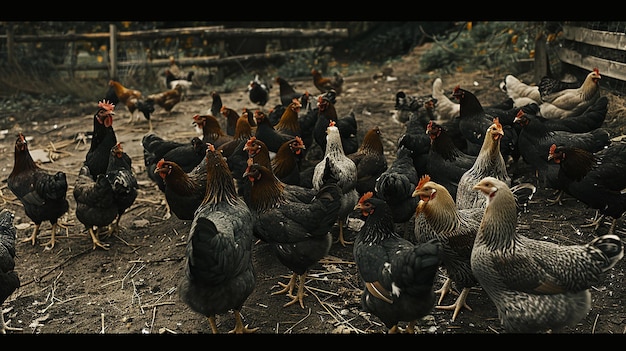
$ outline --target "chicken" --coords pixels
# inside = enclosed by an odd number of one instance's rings
[[[350,113],[342,117],[338,117],[334,102],[336,94],[333,92],[318,96],[318,115],[312,132],[315,143],[323,150],[326,150],[326,129],[331,121],[334,121],[340,132],[342,147],[346,155],[356,152],[361,144],[357,139],[358,125],[354,111],[350,111]]]
[[[245,156],[243,160],[244,165],[248,155],[244,152],[243,148],[246,142],[254,135],[252,127],[248,121],[247,116],[242,115],[238,117],[236,122],[232,140],[227,142],[220,145],[217,149],[222,152],[223,156],[227,158],[227,163],[229,164],[229,168],[233,171],[230,161],[231,156],[237,154]]]
[[[547,186],[547,176],[549,172],[549,163],[547,157],[551,145],[554,144],[565,146],[572,146],[582,148],[591,152],[597,152],[611,143],[610,136],[607,130],[599,128],[583,133],[573,133],[565,131],[553,131],[548,129],[542,121],[531,114],[524,113],[521,109],[515,119],[515,123],[519,124],[522,128],[519,135],[518,142],[518,147],[523,160],[532,167],[536,175],[541,186]]]
[[[86,155],[84,163],[88,168],[93,180],[100,174],[105,174],[108,162],[110,150],[117,142],[117,138],[113,126],[113,117],[115,114],[114,110],[115,105],[106,100],[98,102],[98,110],[94,115],[92,137],[90,147]]]
[[[202,133],[202,141],[205,143],[209,143],[213,144],[216,148],[227,142],[233,140],[233,136],[226,134],[221,127],[216,117],[212,115],[201,115],[197,114],[193,116],[193,122],[196,130]]]
[[[500,320],[506,332],[514,333],[531,333],[551,331],[557,332],[564,327],[575,325],[589,313],[592,301],[590,289],[602,283],[605,275],[623,256],[623,244],[618,236],[611,234],[603,235],[595,238],[586,244],[562,245],[548,241],[531,239],[517,232],[516,228],[518,219],[514,196],[504,182],[491,177],[486,177],[475,185],[475,190],[480,191],[487,199],[487,204],[481,224],[477,234],[471,256],[471,267],[477,280],[490,299],[496,306]]]
[[[138,194],[138,185],[135,173],[132,167],[132,161],[129,155],[125,153],[119,141],[111,150],[106,175],[107,180],[111,183],[113,194],[114,203],[117,209],[117,217],[109,233],[119,233],[120,229],[120,223],[122,215],[128,210],[135,201]]]
[[[617,222],[622,216],[626,210],[626,179],[624,175],[626,171],[626,142],[619,142],[615,141],[609,146],[594,153],[576,147],[567,147],[555,144],[550,147],[548,159],[559,165],[558,181],[560,190],[576,198],[588,206],[597,210],[603,216],[591,224],[597,227],[602,223],[601,219],[605,216],[611,217],[612,221],[608,234],[614,234]],[[552,202],[560,202],[560,197]]]
[[[380,175],[387,170],[388,166],[386,157],[384,153],[383,143],[380,128],[376,126],[370,129],[365,135],[361,144],[356,152],[346,156],[355,163],[357,170],[357,176],[356,189],[360,196],[368,192],[373,192],[377,180]]]
[[[166,82],[166,89],[174,89],[180,85],[181,91],[181,100],[185,99],[188,91],[193,85],[193,77],[196,73],[193,71],[189,71],[186,76],[182,77],[177,77],[172,74],[171,70],[167,69],[165,70]]]
[[[332,170],[335,166],[332,159],[325,159],[321,179],[321,183],[313,200],[304,202],[286,199],[284,192],[284,184],[275,177],[267,167],[254,163],[249,165],[244,175],[253,183],[249,206],[252,210],[255,217],[254,226],[255,235],[268,244],[280,262],[293,272],[288,284],[278,283],[284,288],[271,294],[286,294],[291,300],[283,305],[285,307],[298,303],[304,309],[305,283],[309,268],[327,255],[332,244],[332,238],[330,230],[336,222],[341,200],[341,189]],[[293,291],[297,284],[297,291],[294,296]]]
[[[337,96],[342,94],[343,88],[344,78],[339,72],[335,71],[332,77],[327,77],[323,76],[321,72],[314,68],[311,70],[312,80],[314,85],[322,94],[327,92],[331,90],[334,90]]]
[[[211,106],[207,112],[207,114],[214,115],[212,116],[217,116],[221,113],[221,109],[223,105],[220,94],[216,91],[213,91],[210,93],[212,100]],[[227,129],[226,127],[222,129]]]
[[[419,199],[412,197],[412,193],[416,186],[419,180],[418,173],[413,164],[412,151],[406,147],[403,143],[399,143],[396,153],[396,157],[388,169],[381,174],[376,180],[374,191],[375,196],[384,200],[391,209],[391,211],[394,223],[399,223],[404,224],[403,237],[408,240],[409,236],[408,224],[415,212]]]
[[[384,200],[375,197],[369,192],[361,197],[355,207],[365,219],[364,225],[359,230],[353,248],[353,254],[359,274],[364,286],[361,296],[361,305],[364,310],[378,317],[386,326],[390,335],[399,331],[398,322],[403,321],[408,322],[406,332],[413,335],[416,321],[432,311],[435,303],[433,287],[438,268],[441,263],[442,246],[435,240],[416,245],[401,237],[394,229],[392,211]]]
[[[395,103],[393,112],[392,117],[395,121],[401,124],[404,124],[411,119],[411,116],[419,113],[423,106],[425,100],[431,98],[424,96],[414,96],[406,94],[404,91],[398,91],[395,96]]]
[[[530,85],[523,82],[518,78],[510,74],[505,76],[504,80],[500,84],[500,89],[507,94],[508,97],[512,99],[515,107],[521,107],[533,103],[540,105],[543,102],[540,95],[539,89],[537,85]]]
[[[436,121],[440,122],[446,120],[451,120],[460,116],[460,104],[451,100],[448,96],[444,91],[443,86],[442,79],[438,77],[433,81],[432,90],[431,96],[437,101],[435,112],[436,117]]]
[[[76,204],[76,209],[75,213],[76,217],[85,227],[88,231],[92,240],[94,251],[98,246],[108,251],[109,245],[100,241],[100,233],[103,227],[109,226],[116,218],[118,214],[117,206],[115,206],[114,195],[111,184],[104,173],[100,174],[94,179],[87,165],[83,165],[80,170],[78,176],[74,185],[73,194]]]
[[[464,153],[456,147],[450,136],[445,128],[432,120],[428,125],[425,133],[430,137],[431,143],[426,162],[426,172],[430,177],[434,181],[446,188],[455,199],[459,182],[464,173],[466,172],[475,164],[477,156],[469,155]]]
[[[534,113],[525,110],[524,112],[530,114],[535,114],[538,119],[542,120],[547,129],[555,131],[558,130],[576,133],[587,132],[602,127],[608,111],[608,97],[602,96],[595,101],[590,107],[581,114],[561,119],[547,119],[541,116],[537,116],[538,112]]]
[[[458,209],[449,191],[441,185],[430,180],[429,176],[425,175],[420,180],[413,192],[412,196],[420,198],[420,203],[416,210],[414,229],[415,238],[419,244],[435,238],[443,245],[443,259],[442,266],[447,274],[447,278],[443,286],[435,292],[441,294],[436,308],[446,310],[453,310],[452,322],[454,321],[462,308],[472,309],[465,302],[471,288],[477,285],[477,281],[472,273],[470,265],[470,258],[474,241],[483,214],[484,208],[476,208]],[[451,290],[452,282],[461,292],[453,305],[441,306],[443,299]]]
[[[598,69],[594,68],[587,76],[579,88],[565,89],[541,97],[542,102],[539,106],[541,116],[548,119],[557,118],[565,118],[578,115],[582,113],[600,97],[600,88],[599,83],[601,76]]]
[[[480,208],[484,208],[486,204],[484,197],[473,190],[473,186],[484,177],[488,176],[492,176],[503,181],[510,186],[511,179],[508,173],[505,161],[500,151],[500,142],[504,134],[502,126],[499,122],[498,118],[494,118],[492,125],[487,128],[481,149],[472,167],[465,172],[459,180],[455,200],[456,204],[459,209]]]
[[[181,85],[174,86],[174,88],[164,91],[148,95],[146,98],[146,102],[158,105],[167,112],[167,114],[171,116],[173,108],[182,100],[183,89]],[[151,120],[149,120],[150,126],[150,131],[152,131],[152,127]]]
[[[249,100],[253,103],[260,106],[265,106],[269,99],[269,95],[272,85],[260,79],[257,73],[254,78],[248,85],[248,92]]]
[[[182,220],[193,220],[195,211],[200,205],[204,199],[206,191],[206,165],[202,162],[189,172],[185,172],[176,162],[162,159],[156,165],[154,172],[160,176],[165,184],[164,194],[170,211],[174,213],[176,217]]]
[[[292,139],[293,135],[284,132],[278,131],[275,127],[271,125],[267,116],[264,112],[260,110],[256,110],[254,113],[254,117],[256,124],[256,129],[255,134],[256,138],[264,142],[271,153],[271,158],[273,158],[275,154],[278,150],[282,144]]]
[[[554,78],[548,75],[542,77],[537,85],[539,92],[541,98],[546,97],[546,99],[550,99],[551,95],[552,97],[557,96],[551,94],[560,94],[562,90],[579,88],[581,85],[581,83],[575,80],[569,81],[565,81]]]
[[[240,116],[235,110],[224,105],[223,104],[219,111],[219,115],[225,117],[226,121],[226,127],[221,129],[225,129],[227,135],[234,136],[235,134],[235,130],[237,122]],[[217,114],[213,116],[218,116]]]
[[[275,82],[279,87],[279,95],[280,101],[283,106],[287,106],[295,99],[300,99],[303,93],[297,92],[291,84],[283,77],[277,76],[275,78]]]
[[[142,93],[140,90],[132,89],[126,87],[119,82],[114,80],[109,80],[109,86],[113,87],[115,93],[120,102],[124,104],[127,108],[130,114],[129,123],[133,123],[136,117],[136,112],[139,111],[140,105],[146,102],[143,99]],[[150,120],[147,116],[146,118]]]
[[[19,275],[15,270],[16,246],[15,248],[16,233],[16,229],[14,225],[14,213],[7,209],[3,209],[0,213],[0,306],[21,286]],[[7,331],[21,331],[21,328],[9,327],[5,321],[4,316],[4,311],[0,308],[0,334],[6,334]]]
[[[314,189],[319,190],[323,184],[323,177],[326,171],[327,164],[326,160],[330,158],[332,166],[331,172],[337,179],[342,192],[341,203],[336,219],[339,229],[339,233],[338,242],[344,246],[352,243],[345,240],[344,232],[343,228],[348,216],[352,212],[355,205],[359,199],[359,195],[356,189],[357,181],[357,167],[354,161],[345,155],[343,150],[341,137],[338,129],[334,121],[331,121],[327,129],[327,141],[324,158],[315,165],[312,183]]]
[[[175,162],[185,172],[189,172],[201,162],[205,156],[207,145],[198,137],[191,138],[190,141],[185,143],[172,140],[167,140],[153,133],[147,133],[142,137],[142,141],[144,164],[148,177],[157,184],[159,190],[164,191],[165,185],[161,177],[154,172],[157,163],[162,159]]]
[[[281,146],[275,156],[271,161],[271,169],[275,176],[285,184],[299,185],[301,184],[300,173],[300,163],[303,157],[303,152],[306,148],[302,140],[298,135],[292,139],[284,143]]]
[[[31,242],[34,246],[43,221],[49,221],[52,226],[50,240],[42,245],[49,249],[54,248],[56,241],[56,234],[59,227],[66,228],[59,220],[69,209],[69,204],[67,197],[68,186],[65,171],[50,172],[38,166],[31,156],[26,138],[20,131],[15,141],[14,154],[14,163],[13,168],[7,179],[7,187],[23,205],[25,213],[35,224],[32,234],[21,242]]]
[[[251,211],[243,200],[237,194],[231,172],[225,160],[213,145],[209,145],[204,163],[206,170],[206,193],[200,207],[196,210],[188,236],[184,265],[184,275],[178,286],[178,296],[192,310],[208,318],[213,334],[218,334],[216,316],[232,310],[237,324],[229,333],[252,333],[259,329],[245,327],[240,314],[244,303],[253,291],[256,284],[256,276],[252,256],[254,218]]]

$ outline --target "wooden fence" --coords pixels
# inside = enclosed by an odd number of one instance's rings
[[[118,56],[119,41],[135,41],[199,35],[206,39],[215,39],[219,54],[214,56],[189,57],[177,58],[178,63],[182,65],[196,65],[202,67],[217,67],[237,62],[287,57],[298,53],[315,51],[322,52],[326,51],[333,41],[348,38],[348,28],[308,29],[286,28],[225,28],[221,26],[199,27],[149,30],[128,32],[118,32],[116,25],[110,24],[108,33],[67,33],[55,35],[14,35],[11,26],[7,28],[6,35],[0,35],[0,40],[5,40],[7,45],[7,62],[16,63],[15,46],[19,43],[50,41],[59,41],[73,44],[79,41],[86,41],[109,38],[108,62],[101,62],[79,63],[76,58],[78,53],[75,45],[70,45],[71,50],[69,64],[62,65],[56,68],[69,72],[72,76],[74,71],[91,70],[108,70],[110,78],[117,79],[120,68],[147,64],[151,67],[166,67],[169,63],[168,58],[149,59],[148,62],[142,61],[119,61]],[[323,44],[316,47],[270,52],[263,52],[243,55],[227,56],[223,50],[225,40],[231,38],[272,38],[276,39],[293,38],[315,39]]]

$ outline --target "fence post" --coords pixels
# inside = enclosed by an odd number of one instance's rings
[[[110,27],[110,37],[109,60],[109,71],[110,79],[118,80],[117,63],[117,29],[114,24],[110,24],[109,29]]]

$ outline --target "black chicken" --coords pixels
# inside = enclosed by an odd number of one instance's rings
[[[87,153],[84,163],[89,169],[94,181],[99,174],[104,174],[107,168],[110,150],[117,142],[116,134],[113,128],[113,123],[114,109],[115,105],[105,100],[98,103],[98,110],[94,116],[93,121],[93,130],[90,148]]]
[[[15,270],[15,264],[16,250],[15,246],[16,234],[16,229],[14,225],[14,213],[7,209],[3,209],[0,213],[0,306],[5,302],[7,298],[17,290],[21,284],[19,276]],[[6,334],[6,331],[19,331],[23,329],[15,328],[8,326],[4,319],[4,314],[2,308],[0,308],[0,334]]]
[[[323,180],[323,184],[319,189],[314,199],[310,201],[299,201],[287,198],[284,189],[285,185],[274,176],[269,168],[255,163],[250,164],[244,176],[248,177],[252,183],[249,205],[255,217],[254,234],[269,245],[279,261],[293,272],[288,284],[279,283],[284,289],[271,293],[273,295],[286,293],[291,299],[284,307],[292,305],[298,302],[303,309],[304,290],[306,278],[309,268],[327,255],[332,244],[332,237],[330,230],[337,221],[337,214],[339,210],[341,197],[341,189],[337,184],[337,180],[330,171],[332,161],[326,158],[326,164]],[[297,292],[294,296],[293,291],[298,284]]]
[[[548,159],[560,166],[558,175],[559,195],[553,202],[560,202],[560,198],[563,192],[572,196],[599,212],[602,216],[592,223],[596,230],[602,222],[602,217],[609,216],[613,220],[608,234],[614,234],[617,222],[626,210],[626,195],[623,191],[626,187],[626,142],[621,142],[614,142],[609,146],[595,153],[590,152],[579,148],[569,147],[553,144],[550,148]]]
[[[20,131],[15,142],[14,157],[14,166],[7,179],[7,186],[24,206],[25,214],[36,224],[30,237],[22,240],[22,242],[31,242],[34,246],[43,221],[49,221],[52,226],[50,241],[42,245],[49,249],[54,247],[56,240],[56,234],[58,227],[66,228],[63,224],[58,222],[59,218],[69,210],[69,203],[66,197],[68,189],[66,175],[62,170],[53,174],[39,167],[34,161],[29,151],[28,144],[24,135]]]
[[[80,170],[73,189],[73,195],[76,202],[76,209],[75,214],[77,219],[83,224],[90,234],[93,244],[93,249],[100,247],[108,251],[109,244],[100,241],[100,235],[102,228],[108,226],[114,221],[118,214],[117,206],[115,206],[114,197],[111,183],[107,179],[104,173],[97,176],[94,180],[87,165],[83,165]]]
[[[260,106],[265,106],[269,100],[269,96],[272,85],[260,79],[258,74],[256,74],[253,80],[249,82],[248,89],[249,101]]]
[[[416,245],[405,239],[395,232],[391,210],[384,200],[374,197],[371,192],[363,195],[355,207],[366,221],[358,233],[352,250],[360,276],[365,286],[362,292],[361,299],[362,308],[376,316],[384,323],[390,334],[399,332],[398,322],[408,321],[407,332],[413,335],[416,321],[431,312],[435,304],[435,296],[433,287],[441,260],[441,245],[435,240]]]
[[[280,101],[282,106],[288,106],[294,99],[298,99],[298,100],[302,97],[303,93],[297,92],[291,84],[285,79],[283,77],[277,76],[274,81],[279,85],[279,95]]]
[[[212,332],[218,334],[216,315],[233,310],[236,324],[231,333],[253,333],[259,328],[249,328],[243,324],[240,313],[244,303],[255,288],[256,278],[252,257],[254,217],[246,204],[237,194],[234,181],[223,156],[217,151],[213,145],[209,145],[206,155],[206,192],[204,199],[195,214],[188,237],[184,267],[184,276],[179,283],[178,290],[179,297],[194,311],[208,317]]]
[[[113,193],[114,203],[117,209],[118,215],[109,233],[119,233],[121,217],[134,202],[138,194],[138,183],[132,167],[132,161],[128,154],[124,152],[120,142],[119,142],[111,149],[106,174],[106,179],[110,182]]]
[[[357,138],[357,128],[358,124],[353,110],[346,115],[339,118],[336,110],[334,100],[336,95],[332,90],[328,93],[323,94],[318,97],[318,116],[313,131],[313,137],[316,144],[320,146],[321,150],[326,150],[326,131],[331,121],[334,121],[340,132],[343,150],[346,155],[356,152],[359,146],[359,142]]]
[[[206,164],[202,162],[189,172],[185,172],[176,162],[162,159],[156,165],[154,172],[160,176],[165,184],[164,194],[170,211],[174,213],[180,220],[193,220],[195,211],[199,207],[203,200],[206,192]]]
[[[212,91],[210,95],[211,95],[212,101],[211,106],[207,113],[217,117],[220,113],[223,105],[220,94],[216,91]]]

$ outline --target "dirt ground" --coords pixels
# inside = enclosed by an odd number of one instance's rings
[[[71,209],[62,220],[68,224],[67,236],[62,232],[53,251],[28,243],[17,243],[17,269],[23,285],[2,305],[9,326],[23,328],[11,334],[188,334],[211,333],[207,319],[190,310],[178,297],[177,290],[190,223],[175,218],[164,219],[164,197],[145,174],[140,140],[149,129],[145,119],[128,125],[128,110],[118,105],[114,129],[126,152],[131,156],[140,186],[138,199],[122,219],[123,231],[119,236],[108,238],[109,250],[92,250],[91,238],[76,218],[72,187],[89,145],[76,141],[76,136],[91,131],[93,114],[96,110],[95,104],[77,106],[65,105],[57,109],[33,112],[27,122],[5,116],[0,137],[0,174],[3,205],[15,211],[19,239],[27,238],[33,228],[21,205],[6,187],[6,178],[13,168],[14,135],[20,130],[30,137],[30,150],[44,150],[43,154],[53,155],[54,161],[41,164],[45,169],[66,171],[70,187],[68,194]],[[245,304],[242,313],[245,322],[265,334],[360,334],[385,333],[386,329],[378,319],[362,311],[360,305],[360,283],[352,255],[352,247],[334,244],[329,255],[311,270],[304,310],[298,304],[283,308],[288,299],[282,295],[271,295],[280,282],[286,282],[290,272],[275,259],[264,244],[254,246],[254,262],[258,277],[256,289]],[[392,120],[395,92],[402,90],[411,95],[429,95],[435,74],[419,73],[419,53],[425,48],[417,48],[414,52],[388,65],[393,71],[389,78],[373,78],[385,67],[373,67],[368,71],[346,77],[344,94],[338,97],[336,105],[340,114],[354,109],[362,132],[376,125],[380,126],[390,164],[395,154],[396,142],[405,127]],[[524,235],[565,244],[581,244],[593,239],[592,229],[583,227],[596,213],[568,196],[561,206],[546,206],[545,199],[552,194],[548,189],[539,189],[527,213],[521,215],[519,229]],[[622,334],[626,332],[626,289],[625,278],[626,260],[622,260],[607,275],[603,283],[592,290],[592,311],[578,325],[563,332],[570,334]],[[472,288],[467,301],[473,311],[463,310],[455,322],[451,321],[452,311],[435,310],[418,323],[421,334],[502,334],[495,307],[480,287]],[[171,117],[158,108],[153,118],[155,132],[167,139],[186,141],[196,134],[191,125],[193,114],[206,113],[210,106],[210,85],[189,92],[188,99],[176,106]],[[475,93],[485,106],[506,98],[497,85],[507,72],[476,72],[442,76],[445,89],[450,90],[457,84]],[[622,98],[603,92],[611,97],[606,125],[617,136],[622,134],[623,114],[617,115],[615,104],[623,105]],[[242,87],[237,93],[222,93],[223,104],[239,111],[244,107],[253,107]],[[218,328],[224,333],[234,326],[233,314],[218,316]],[[292,81],[299,90],[315,91],[309,78]],[[44,223],[40,243],[48,240],[50,224]],[[278,103],[278,88],[274,87],[268,108]],[[621,221],[616,232],[624,238],[624,229]],[[456,296],[448,296],[442,303],[451,304]],[[357,229],[358,221],[352,221],[350,228]],[[354,238],[354,232],[348,231],[348,239]],[[441,275],[436,287],[444,282]],[[608,230],[606,224],[599,232]]]

